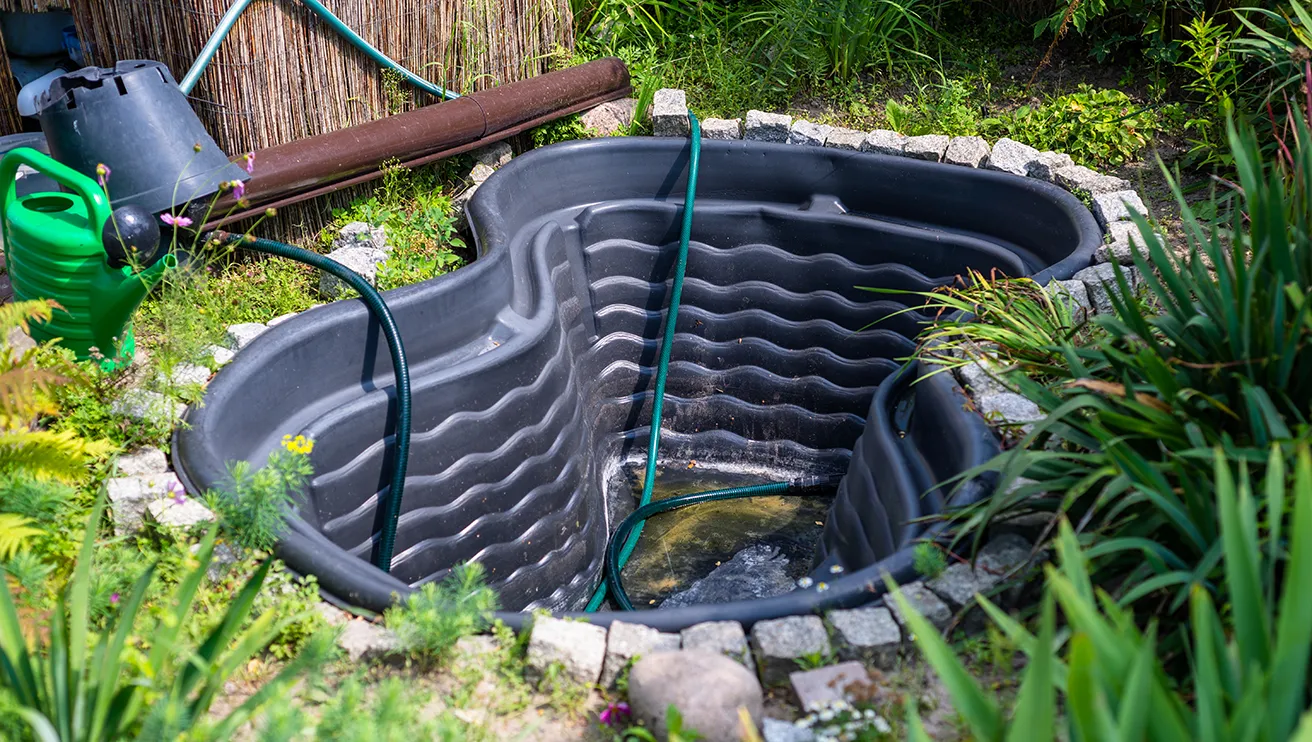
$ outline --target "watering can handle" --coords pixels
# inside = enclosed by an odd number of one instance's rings
[[[20,165],[26,165],[49,177],[83,199],[97,235],[111,215],[111,210],[104,190],[92,179],[59,162],[39,151],[31,148],[17,148],[5,154],[0,163],[0,216],[5,213],[11,202],[16,200],[16,175]]]

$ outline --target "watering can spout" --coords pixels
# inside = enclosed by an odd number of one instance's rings
[[[177,262],[173,254],[166,254],[152,265],[135,273],[128,267],[101,271],[92,281],[90,287],[90,301],[97,311],[91,316],[92,332],[98,348],[119,348],[120,337],[135,311],[151,289],[171,270],[176,268]]]

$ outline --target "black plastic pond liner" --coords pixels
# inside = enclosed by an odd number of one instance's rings
[[[677,139],[622,138],[555,145],[518,157],[483,184],[468,207],[479,260],[451,274],[385,294],[409,352],[414,402],[411,458],[391,575],[371,566],[389,474],[392,375],[388,351],[363,306],[351,300],[313,309],[262,334],[217,376],[177,437],[174,463],[192,491],[220,487],[232,460],[262,461],[286,433],[313,436],[315,476],[277,553],[341,601],[378,611],[465,560],[480,561],[506,609],[578,610],[598,583],[608,532],[635,506],[624,468],[644,455],[663,310],[677,246],[688,142]],[[860,286],[928,290],[956,281],[969,270],[1062,279],[1087,266],[1102,235],[1081,202],[1053,185],[1001,173],[862,153],[761,143],[705,141],[687,275],[669,376],[661,458],[665,466],[727,468],[777,479],[844,474],[816,554],[816,577],[828,585],[767,599],[628,613],[587,614],[597,624],[621,618],[671,630],[707,620],[756,620],[866,602],[884,591],[881,574],[911,580],[911,544],[929,531],[917,519],[987,495],[992,482],[976,480],[950,492],[942,483],[997,453],[997,441],[948,375],[902,366],[926,317],[898,311],[913,298],[864,291]],[[507,612],[500,616],[516,627],[527,614]]]

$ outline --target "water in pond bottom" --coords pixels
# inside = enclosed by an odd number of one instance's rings
[[[695,505],[656,515],[647,521],[637,547],[623,572],[625,587],[635,607],[653,608],[767,597],[790,591],[797,580],[810,571],[812,558],[832,498],[820,495],[743,498]],[[681,494],[768,483],[764,477],[697,468],[658,470],[652,498],[658,500]],[[641,495],[641,469],[631,475],[635,499]]]

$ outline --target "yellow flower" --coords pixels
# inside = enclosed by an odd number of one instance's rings
[[[298,435],[294,438],[289,435],[285,435],[280,444],[287,450],[294,453],[306,454],[310,454],[313,449],[314,443],[312,439],[307,438],[303,435]]]

